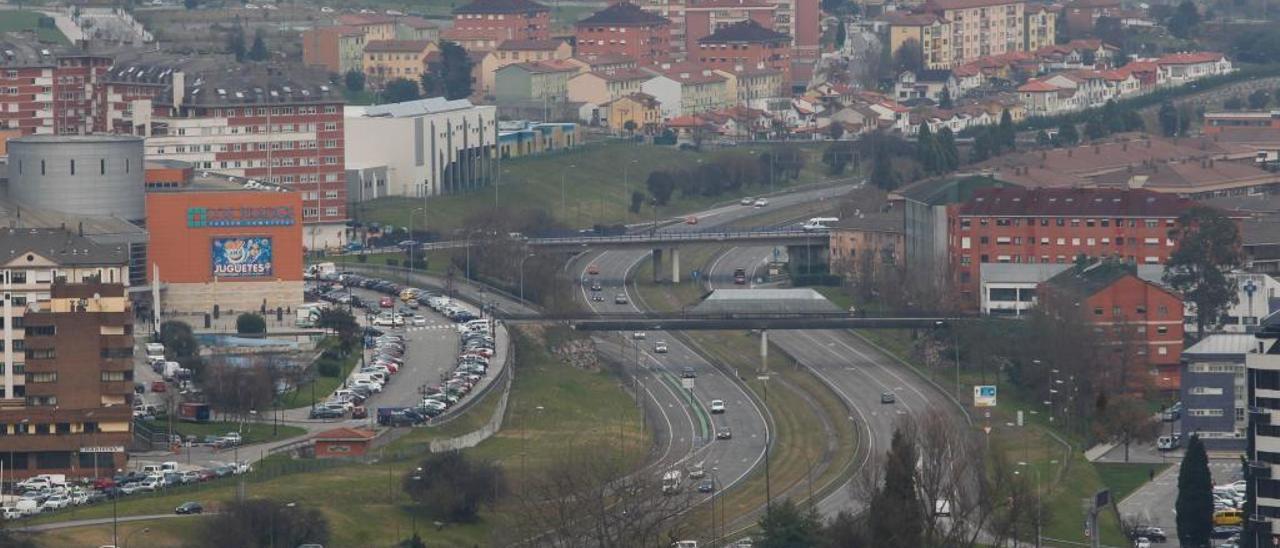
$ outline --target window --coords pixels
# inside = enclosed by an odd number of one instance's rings
[[[1094,315],[1099,316],[1103,315],[1103,308],[1099,307],[1095,307],[1093,311]]]
[[[1159,316],[1164,317],[1168,315],[1168,307],[1165,305],[1160,305],[1157,310]]]
[[[131,380],[132,372],[114,371],[103,371],[101,374],[101,382],[120,382],[122,381]]]
[[[1168,348],[1163,346],[1161,346],[1157,348],[1157,354],[1160,355],[1167,355],[1168,353]]]
[[[34,384],[41,383],[57,383],[57,372],[43,372],[41,373],[30,373],[26,375],[26,382]]]
[[[1203,417],[1221,417],[1225,414],[1223,409],[1188,409],[1188,416]]]
[[[1190,388],[1189,393],[1192,395],[1222,395],[1224,392],[1223,388],[1219,387],[1214,387],[1196,386]]]

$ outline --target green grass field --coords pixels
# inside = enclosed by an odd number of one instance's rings
[[[241,423],[230,421],[221,421],[204,423],[174,422],[174,432],[185,437],[194,436],[201,438],[207,436],[222,435],[233,432],[240,432],[242,437],[242,444],[247,445],[285,439],[301,435],[307,433],[303,428],[281,424],[275,426],[271,421],[269,416],[263,416],[261,422],[249,422]],[[152,427],[158,431],[164,431],[166,425],[157,420]]]
[[[537,335],[516,334],[516,345],[529,350],[518,357],[517,371],[503,431],[465,453],[478,458],[492,459],[504,469],[513,490],[520,488],[520,477],[531,477],[563,455],[566,448],[620,444],[630,466],[640,461],[652,443],[641,425],[639,411],[628,396],[609,373],[575,369],[565,365],[543,350]],[[347,464],[312,472],[290,474],[247,484],[248,497],[261,497],[318,507],[328,519],[332,537],[329,546],[389,546],[410,536],[415,514],[397,485],[401,476],[416,466],[417,458],[370,464]],[[441,531],[430,530],[431,519],[420,513],[415,521],[430,546],[488,546],[491,533],[510,527],[511,513],[518,510],[509,499],[501,499],[495,509],[482,511],[478,522],[466,524],[446,524]],[[221,480],[190,489],[122,499],[118,506],[120,516],[167,513],[186,500],[200,500],[210,512],[235,495],[235,481]],[[110,524],[104,526],[78,528],[37,537],[42,546],[99,545],[110,543]],[[202,533],[199,527],[164,528],[147,546],[183,545]],[[111,517],[111,505],[95,505],[41,518],[39,522]],[[469,412],[492,413],[493,406],[486,401]],[[416,430],[396,449],[413,446]]]
[[[61,44],[69,44],[65,36],[55,27],[41,27],[39,23],[40,19],[45,16],[37,12],[21,11],[6,11],[0,12],[0,32],[14,32],[30,30],[35,30],[38,39],[42,42]]]
[[[315,376],[311,382],[303,383],[280,395],[280,401],[282,406],[287,409],[311,406],[313,393],[316,402],[322,402],[335,390],[341,385],[361,358],[361,354],[357,351],[352,353],[341,362],[341,368],[339,376],[335,377]],[[337,344],[336,338],[328,338],[320,343],[319,350],[334,348]]]
[[[701,152],[681,151],[674,148],[610,141],[590,144],[570,151],[503,161],[498,179],[497,206],[505,215],[524,210],[544,211],[563,223],[573,227],[589,227],[595,224],[635,223],[653,220],[653,209],[645,206],[638,215],[627,211],[632,191],[644,191],[646,178],[652,170],[696,167],[700,161],[708,162],[722,155],[736,156],[757,154],[765,148],[742,147]],[[461,227],[468,218],[493,212],[495,208],[495,189],[489,187],[470,193],[427,199],[425,226],[429,231],[447,233]],[[358,218],[403,227],[409,224],[411,212],[424,205],[420,199],[394,197],[379,199],[359,205]],[[742,196],[769,192],[768,184],[745,187],[738,192],[712,197],[681,197],[679,191],[674,193],[670,204],[658,208],[658,216],[662,220],[721,203],[734,202]],[[821,149],[818,145],[799,145],[805,154],[805,166],[792,185],[815,183],[825,179],[824,166],[819,161]],[[422,231],[424,224],[422,215],[413,215],[414,227]],[[782,190],[786,186],[778,181],[774,188]]]
[[[1110,488],[1113,500],[1119,502],[1147,482],[1152,475],[1158,475],[1171,464],[1159,463],[1152,464],[1122,463],[1094,463],[1093,465],[1103,484]]]

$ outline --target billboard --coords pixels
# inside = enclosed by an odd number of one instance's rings
[[[214,238],[212,242],[212,260],[213,276],[221,278],[264,277],[273,275],[272,239],[268,237],[230,237],[226,238]]]
[[[997,400],[997,387],[993,385],[974,385],[974,407],[995,407]]]

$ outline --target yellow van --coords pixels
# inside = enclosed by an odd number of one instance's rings
[[[1213,526],[1237,526],[1243,524],[1243,514],[1242,510],[1229,509],[1216,511],[1213,515]]]

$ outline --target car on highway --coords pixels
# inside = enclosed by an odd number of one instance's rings
[[[694,368],[690,366],[686,366],[682,368],[681,375],[682,378],[690,378],[688,379],[696,378],[696,372]]]
[[[645,340],[647,336],[646,332],[641,331],[637,331],[632,333],[632,340]]]
[[[203,507],[199,502],[189,501],[180,505],[175,508],[175,514],[179,515],[202,514],[203,512]]]
[[[753,207],[759,208],[768,206],[769,202],[766,198],[757,198],[753,203]]]
[[[626,295],[622,293],[615,294],[614,300],[615,304],[620,305],[624,305],[629,303],[628,299]]]
[[[655,345],[654,352],[656,353],[663,354],[668,352],[668,347],[665,341],[658,341]]]
[[[587,273],[590,275],[598,275],[600,271],[598,265],[592,264],[587,267]]]
[[[605,300],[603,296],[599,294],[592,294],[590,300],[593,302],[604,302],[604,299]]]
[[[715,414],[723,414],[725,411],[725,404],[723,400],[715,399],[710,402],[710,413]]]
[[[754,205],[755,198],[747,196],[749,197],[744,197],[739,201],[740,205],[746,206],[750,206]]]
[[[598,292],[602,290],[602,286],[599,281],[594,281],[589,287],[590,290],[594,292]]]
[[[880,402],[883,404],[891,404],[896,402],[896,395],[892,392],[883,392],[880,397]]]
[[[697,489],[699,492],[706,493],[710,493],[714,491],[715,486],[713,480],[709,479],[704,479],[698,483]]]
[[[698,217],[694,216],[690,216],[685,218],[685,224],[691,225],[695,225],[699,223]]]
[[[722,440],[728,440],[732,438],[732,433],[730,427],[725,426],[718,429],[716,433],[716,438]]]

